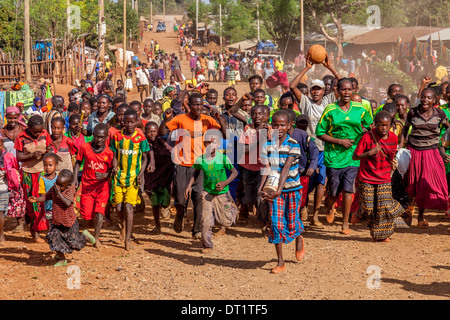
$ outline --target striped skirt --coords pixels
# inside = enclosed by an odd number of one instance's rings
[[[31,230],[37,231],[41,231],[48,230],[49,226],[49,223],[45,216],[45,210],[43,210],[43,203],[32,203],[27,200],[26,203],[26,211],[31,221]],[[39,197],[39,179],[40,173],[32,173],[22,172],[23,177],[22,182],[25,198],[26,199],[31,196]]]
[[[300,218],[300,205],[303,189],[289,192],[282,192],[280,196],[272,200],[269,206],[270,208],[271,220],[272,220],[270,236],[269,237],[269,243],[276,244],[285,243],[289,243],[297,238],[303,231],[304,227]]]
[[[400,204],[400,203],[392,198],[392,190],[391,183],[379,184],[371,184],[359,181],[359,195],[360,205],[359,218],[367,218],[368,224],[372,238],[376,240],[382,240],[391,236],[394,232],[395,224],[395,220],[401,216],[405,215],[404,209]]]

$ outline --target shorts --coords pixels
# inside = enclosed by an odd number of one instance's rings
[[[228,81],[228,86],[230,87],[236,85],[236,81],[234,80],[230,80],[232,81]]]
[[[105,215],[107,203],[109,202],[110,186],[109,180],[105,182],[94,186],[82,186],[81,194],[80,213],[83,219],[88,220],[92,220],[95,218],[95,214],[98,213]]]
[[[324,164],[324,152],[323,151],[319,152],[318,159],[317,168],[319,171],[317,174],[317,170],[314,173],[310,178],[310,180],[308,188],[308,193],[312,192],[319,184],[325,185],[327,176],[326,171],[326,167]]]
[[[171,202],[171,196],[168,188],[159,186],[160,187],[156,187],[150,192],[148,192],[152,207],[156,207],[161,206],[165,208],[169,207]]]
[[[354,183],[359,171],[359,167],[349,166],[350,167],[335,169],[337,168],[326,168],[326,173],[328,180],[327,192],[329,197],[336,197],[343,191],[350,193],[355,193]]]
[[[114,186],[114,204],[124,203],[128,203],[134,206],[135,206],[140,203],[139,190],[139,186],[135,185],[136,186],[132,185],[132,186],[125,187],[119,186]]]
[[[141,93],[145,91],[148,91],[149,87],[149,85],[139,85],[138,88],[138,93]]]

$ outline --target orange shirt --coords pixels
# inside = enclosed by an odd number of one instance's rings
[[[215,119],[210,116],[204,115],[202,114],[198,120],[194,120],[187,114],[181,114],[176,116],[166,124],[167,128],[177,136],[171,138],[176,142],[172,155],[172,159],[175,164],[179,164],[190,168],[195,162],[196,158],[204,153],[204,149],[203,137],[206,131],[210,129],[220,129],[220,125]]]

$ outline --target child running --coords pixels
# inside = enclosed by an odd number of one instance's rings
[[[150,159],[150,164],[148,170],[144,173],[145,181],[145,190],[151,202],[152,210],[155,222],[155,229],[151,232],[158,234],[161,232],[160,216],[160,211],[167,212],[171,202],[171,196],[170,192],[173,174],[174,165],[172,161],[171,154],[173,148],[157,135],[159,127],[157,123],[150,121],[145,125],[145,134],[148,142],[151,148],[150,157],[153,155],[154,160]],[[170,213],[169,214],[164,215],[169,217]],[[158,170],[154,171],[156,167]]]
[[[45,199],[53,201],[52,218],[52,223],[49,231],[46,237],[49,244],[50,250],[56,252],[55,259],[60,260],[53,266],[57,267],[67,265],[66,254],[71,253],[75,250],[80,251],[86,244],[86,240],[93,238],[88,232],[80,233],[77,217],[75,213],[73,204],[74,202],[75,188],[72,183],[74,176],[71,171],[64,169],[59,174],[53,187],[47,192]]]
[[[121,238],[124,237],[125,247],[126,250],[131,250],[131,234],[133,223],[133,207],[138,204],[138,192],[148,163],[147,154],[150,150],[148,142],[144,135],[136,130],[139,118],[137,112],[132,109],[128,109],[124,115],[124,128],[113,136],[111,143],[111,149],[114,153],[114,172],[115,177],[114,188],[114,200],[122,227]]]
[[[203,173],[203,186],[204,190],[201,197],[202,201],[202,218],[201,220],[203,253],[209,253],[213,249],[212,234],[212,229],[216,220],[222,227],[215,235],[224,235],[227,227],[231,226],[235,222],[237,214],[237,208],[231,196],[228,185],[238,176],[238,172],[231,162],[225,154],[217,152],[221,142],[221,137],[213,132],[207,132],[204,139],[205,153],[201,156],[197,158],[193,167],[195,170],[194,174],[190,179],[185,192],[185,198],[188,199],[190,195],[192,187],[195,181],[199,176],[201,170]],[[226,170],[232,171],[228,179]]]
[[[291,125],[289,113],[283,110],[276,111],[272,118],[272,127],[274,130],[274,134],[271,139],[264,144],[261,151],[261,160],[266,166],[262,172],[263,177],[259,192],[265,200],[270,202],[270,210],[272,223],[269,242],[275,245],[278,258],[277,266],[270,271],[276,274],[285,270],[285,262],[283,257],[282,248],[283,243],[289,243],[294,240],[296,241],[295,252],[297,261],[301,261],[305,253],[303,237],[301,235],[304,229],[299,213],[299,205],[302,195],[302,187],[298,172],[298,163],[300,155],[300,149],[298,143],[288,135]],[[267,191],[263,189],[271,169],[277,172],[280,176],[277,190]]]
[[[60,157],[54,153],[48,153],[43,156],[44,169],[39,178],[39,198],[36,198],[38,202],[44,202],[44,206],[42,209],[44,210],[46,219],[51,223],[52,215],[52,200],[45,200],[45,196],[53,185],[55,184],[57,177],[57,167],[60,160]]]
[[[363,135],[356,148],[353,157],[354,160],[360,160],[359,183],[359,196],[361,208],[357,213],[352,216],[351,224],[355,224],[362,216],[364,212],[367,216],[368,224],[372,238],[377,242],[390,242],[390,237],[394,232],[394,220],[405,212],[403,208],[392,196],[391,183],[391,173],[393,170],[394,158],[397,151],[398,137],[391,130],[392,116],[386,111],[383,110],[378,112],[375,118],[375,128]]]
[[[82,218],[88,221],[94,220],[94,244],[98,249],[102,243],[99,241],[100,233],[106,211],[106,207],[109,199],[110,185],[110,175],[112,171],[112,164],[114,155],[110,148],[105,144],[108,134],[108,125],[104,124],[98,124],[94,129],[93,139],[90,143],[86,143],[82,145],[77,155],[77,160],[74,168],[75,178],[77,176],[83,163],[84,163],[84,168],[82,172],[81,183],[81,214]],[[75,180],[75,186],[79,182]]]
[[[50,136],[44,128],[44,119],[39,115],[34,115],[29,118],[27,129],[20,133],[15,142],[15,148],[17,151],[17,160],[21,162],[22,174],[22,186],[27,200],[30,196],[39,197],[39,179],[40,173],[44,170],[42,158],[48,147],[52,141]],[[48,222],[40,208],[39,204],[27,201],[26,211],[31,223],[31,234],[34,242],[39,243],[45,243],[44,239],[40,238],[39,232],[48,229]]]

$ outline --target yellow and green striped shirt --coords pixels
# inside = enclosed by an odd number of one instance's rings
[[[137,184],[137,177],[141,170],[146,168],[141,168],[142,162],[142,157],[145,152],[149,152],[151,150],[148,142],[145,136],[137,131],[130,137],[125,136],[121,130],[115,134],[111,140],[111,149],[115,154],[118,160],[118,172],[115,178],[115,185],[123,187],[136,186]]]

